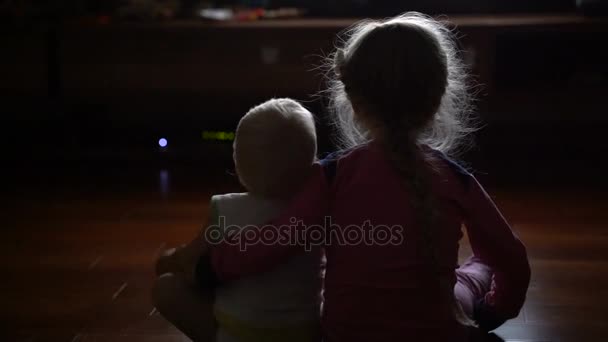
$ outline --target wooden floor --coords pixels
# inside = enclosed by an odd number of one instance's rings
[[[153,262],[161,249],[183,242],[197,232],[205,220],[209,195],[238,189],[230,176],[204,179],[202,174],[195,175],[149,168],[127,171],[116,168],[94,174],[81,170],[73,173],[56,170],[48,174],[42,171],[24,175],[14,174],[21,182],[12,182],[1,202],[2,241],[0,269],[3,275],[0,311],[0,341],[168,341],[188,341],[180,333],[161,318],[150,303],[149,293],[153,277]],[[608,194],[583,189],[542,188],[491,189],[506,215],[529,248],[533,270],[533,278],[527,302],[520,316],[499,329],[496,333],[506,341],[608,341]]]

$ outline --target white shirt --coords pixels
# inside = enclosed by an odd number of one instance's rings
[[[262,274],[248,277],[226,284],[216,290],[214,309],[239,321],[261,328],[267,327],[272,328],[283,325],[288,326],[319,321],[321,297],[320,252],[318,249],[311,252],[304,252],[289,259],[272,271]],[[283,203],[262,198],[246,193],[212,196],[211,205],[215,210],[216,220],[224,223],[221,228],[242,229],[248,225],[262,226],[279,215],[283,207]],[[219,333],[218,338],[224,334]]]

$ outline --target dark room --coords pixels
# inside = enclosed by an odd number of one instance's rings
[[[0,0],[0,119],[4,184],[0,204],[3,304],[0,310],[0,340],[10,342],[280,342],[436,342],[608,342],[608,160],[608,109],[608,0],[585,0]]]

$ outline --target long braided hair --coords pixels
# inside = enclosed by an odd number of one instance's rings
[[[457,321],[468,326],[475,325],[466,315],[454,297],[453,284],[443,275],[435,241],[438,234],[438,206],[431,190],[431,178],[434,171],[432,157],[427,151],[427,147],[449,154],[457,150],[466,136],[472,131],[470,126],[471,102],[466,82],[467,72],[457,55],[456,45],[451,39],[451,32],[440,23],[422,14],[410,12],[394,18],[382,21],[362,21],[346,31],[340,45],[330,59],[330,107],[341,147],[346,149],[363,144],[373,139],[381,143],[411,196],[411,205],[417,215],[416,220],[421,229],[426,245],[427,257],[438,278],[436,283],[440,293],[450,305]]]

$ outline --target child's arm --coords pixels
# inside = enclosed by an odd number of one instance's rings
[[[206,240],[205,235],[207,229],[217,223],[217,211],[215,203],[211,199],[210,206],[210,214],[204,229],[189,243],[176,248],[170,249],[164,252],[158,260],[156,266],[156,272],[158,276],[167,273],[179,273],[187,278],[185,279],[194,280],[196,266],[198,262],[209,249],[209,244]]]
[[[225,282],[247,275],[256,274],[272,269],[294,254],[304,249],[304,241],[289,241],[297,236],[305,236],[308,226],[322,223],[327,209],[327,192],[329,186],[320,165],[314,164],[312,174],[301,190],[292,200],[281,216],[263,227],[252,227],[242,230],[240,234],[236,234],[230,237],[226,237],[219,243],[210,247],[210,260],[202,260],[198,271],[202,276],[214,274],[218,281]],[[265,229],[276,229],[279,241],[261,241],[251,238],[246,232],[250,230],[255,230],[258,238]],[[294,224],[294,220],[300,222],[300,224]],[[199,282],[206,282],[201,280],[199,275]]]
[[[517,316],[523,305],[530,280],[530,268],[525,247],[521,241],[515,236],[507,222],[481,185],[471,176],[462,203],[465,213],[465,223],[474,255],[490,266],[494,272],[492,290],[486,294],[484,301],[496,314],[504,319],[509,319]]]

